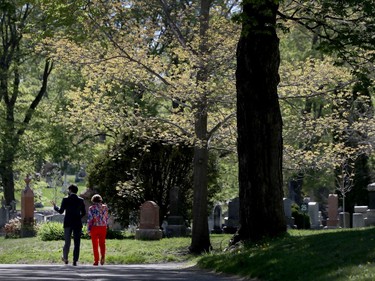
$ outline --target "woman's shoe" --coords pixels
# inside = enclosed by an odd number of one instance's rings
[[[105,260],[104,257],[101,257],[100,264],[103,265],[104,265]]]
[[[98,266],[98,262],[94,262],[93,264],[94,266]]]

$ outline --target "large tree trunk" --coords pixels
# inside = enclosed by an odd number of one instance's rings
[[[206,143],[202,143],[202,146],[196,145],[194,149],[193,178],[194,187],[193,206],[193,217],[192,240],[189,250],[193,253],[209,252],[211,246],[209,236],[207,204],[208,166],[208,151]],[[195,126],[197,134],[202,135],[207,134],[207,113],[198,114]]]
[[[207,120],[208,116],[207,110],[208,106],[206,93],[202,93],[200,99],[196,103],[194,107],[195,113],[195,134],[197,139],[194,150],[194,157],[193,180],[194,188],[192,241],[189,250],[193,253],[200,254],[198,253],[210,251],[211,246],[209,236],[207,205],[208,175],[208,145]],[[209,25],[209,18],[210,0],[202,0],[200,10],[200,36],[201,42],[199,48],[200,53],[202,56],[197,77],[197,83],[206,82],[208,73],[207,66],[207,62],[203,57],[208,51],[207,32]]]
[[[237,108],[238,138],[240,214],[240,228],[233,241],[258,241],[265,237],[273,237],[281,234],[286,231],[286,226],[283,209],[282,152],[282,122],[277,92],[277,86],[279,82],[278,68],[280,60],[279,51],[279,40],[275,31],[276,15],[278,7],[275,0],[255,1],[250,0],[245,2],[243,9],[244,19],[241,37],[238,44],[237,55],[237,69],[236,73],[237,85]]]

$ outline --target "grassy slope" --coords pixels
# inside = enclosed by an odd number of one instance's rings
[[[292,231],[285,237],[262,244],[236,250],[231,253],[208,255],[199,260],[199,265],[206,268],[211,268],[221,272],[232,273],[255,278],[256,277],[264,281],[295,281],[299,280],[308,281],[371,280],[375,280],[375,228],[367,228],[351,230]]]

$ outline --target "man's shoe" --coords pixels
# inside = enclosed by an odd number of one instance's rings
[[[65,264],[68,264],[68,260],[66,259],[62,256],[61,259]]]
[[[77,262],[75,261],[73,261],[73,266],[77,266]]]

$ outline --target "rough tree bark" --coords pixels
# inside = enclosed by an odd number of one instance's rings
[[[240,227],[232,242],[243,241],[258,241],[266,237],[273,237],[281,234],[287,230],[283,211],[282,164],[282,122],[277,92],[277,86],[279,82],[279,76],[278,71],[280,59],[279,48],[279,41],[275,28],[278,5],[276,0],[268,0],[262,1],[248,0],[243,3],[242,32],[237,49],[237,69],[236,73],[238,140],[240,216]]]

